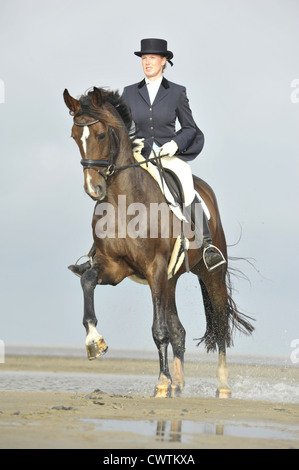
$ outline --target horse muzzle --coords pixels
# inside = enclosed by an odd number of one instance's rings
[[[104,199],[106,195],[106,183],[104,180],[103,183],[100,185],[93,186],[89,185],[87,185],[84,187],[85,191],[92,199],[96,201],[100,201]]]

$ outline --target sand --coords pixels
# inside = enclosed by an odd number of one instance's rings
[[[162,399],[134,394],[109,394],[99,390],[90,391],[86,386],[86,393],[78,393],[11,391],[0,391],[0,449],[104,449],[110,456],[113,449],[158,449],[169,449],[173,451],[183,449],[284,449],[299,448],[299,403],[276,403],[236,399],[220,400],[215,398],[189,397]],[[5,364],[0,364],[0,381],[2,371],[23,371],[89,373],[99,373],[99,368],[94,366],[95,362],[82,358],[23,356],[7,356]],[[157,361],[107,358],[100,363],[100,373],[130,375],[133,384],[137,376],[143,374],[153,375],[153,389],[157,375]],[[185,367],[186,378],[198,375],[198,366],[188,362]],[[201,368],[201,374],[215,376],[215,364],[204,363]],[[292,368],[288,373],[299,383],[299,368]],[[255,373],[255,367],[246,366],[246,373],[250,375]],[[230,375],[234,375],[234,368],[245,367],[232,364],[230,368]],[[273,374],[273,368],[265,367],[263,374]],[[233,433],[226,432],[233,428]]]

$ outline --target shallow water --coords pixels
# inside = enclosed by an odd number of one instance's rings
[[[0,391],[47,391],[87,393],[99,388],[109,394],[136,394],[146,396],[152,396],[157,380],[156,376],[146,375],[134,376],[134,388],[132,384],[132,376],[128,375],[52,372],[5,371],[0,369]],[[230,355],[230,362],[237,364],[237,368],[231,376],[229,382],[234,399],[290,403],[299,403],[299,391],[298,374],[292,373],[291,368],[299,368],[291,364],[289,358],[260,356],[238,356]],[[186,354],[186,361],[195,362],[199,364],[199,377],[186,377],[186,383],[183,397],[198,397],[209,398],[214,397],[217,386],[217,379],[203,376],[200,364],[205,362],[214,363],[216,372],[217,354],[206,354],[192,351]],[[36,356],[86,357],[86,351],[81,348],[72,348],[7,345],[6,354],[14,354]],[[152,359],[157,360],[157,351],[109,350],[109,357],[133,359]],[[254,365],[254,374],[247,371],[246,365]]]
[[[157,441],[189,443],[199,438],[203,434],[225,436],[231,436],[260,439],[280,439],[278,440],[293,439],[298,440],[299,436],[299,426],[283,426],[278,424],[258,423],[238,423],[234,421],[227,421],[223,424],[206,423],[198,421],[180,420],[116,420],[84,419],[81,421],[94,425],[94,430],[117,431],[130,432],[151,437],[155,436]]]
[[[0,391],[49,391],[81,393],[87,393],[97,389],[109,394],[123,394],[127,395],[134,394],[145,396],[152,396],[157,379],[155,376],[144,375],[140,376],[134,375],[134,387],[132,383],[132,376],[107,374],[72,373],[62,372],[30,372],[0,371]],[[234,380],[229,380],[234,399],[290,403],[299,403],[299,384],[281,377],[277,379],[274,374],[269,378],[261,378],[237,376]],[[209,398],[214,397],[217,385],[216,379],[202,377],[198,378],[187,377],[185,389],[182,395],[184,397],[196,397]]]

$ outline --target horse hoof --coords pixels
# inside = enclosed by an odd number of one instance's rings
[[[228,389],[217,389],[216,393],[216,397],[222,399],[226,399],[231,398],[232,394],[230,390]]]
[[[108,347],[102,338],[98,339],[98,340],[87,345],[86,346],[89,361],[90,360],[92,360],[103,355],[107,352],[108,348]]]
[[[179,397],[181,395],[182,391],[182,389],[180,385],[176,384],[177,385],[172,384],[171,389],[171,396],[172,398]]]
[[[172,395],[172,391],[171,386],[167,385],[157,385],[155,389],[154,397],[157,398],[170,398]]]

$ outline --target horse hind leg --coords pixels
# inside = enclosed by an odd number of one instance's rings
[[[228,375],[229,377],[226,361],[226,352],[225,343],[223,346],[219,345],[218,363],[217,374],[218,384],[216,392],[216,397],[225,399],[227,398],[231,398],[232,394],[232,393],[228,384]]]
[[[231,391],[228,382],[228,370],[226,360],[226,346],[229,346],[231,342],[231,334],[227,310],[227,305],[228,297],[225,282],[222,275],[214,275],[212,279],[209,275],[209,280],[204,283],[203,280],[199,279],[202,292],[207,324],[205,335],[201,338],[199,343],[204,342],[208,351],[214,351],[218,348],[218,358],[217,375],[218,383],[216,392],[216,396],[220,398],[231,398]]]
[[[91,360],[96,358],[102,355],[106,352],[108,348],[102,336],[98,332],[96,328],[97,324],[97,319],[95,314],[94,305],[94,290],[98,282],[98,271],[94,266],[83,273],[81,279],[81,285],[83,290],[84,300],[84,313],[83,324],[86,330],[86,339],[85,343],[87,351],[88,357]]]

